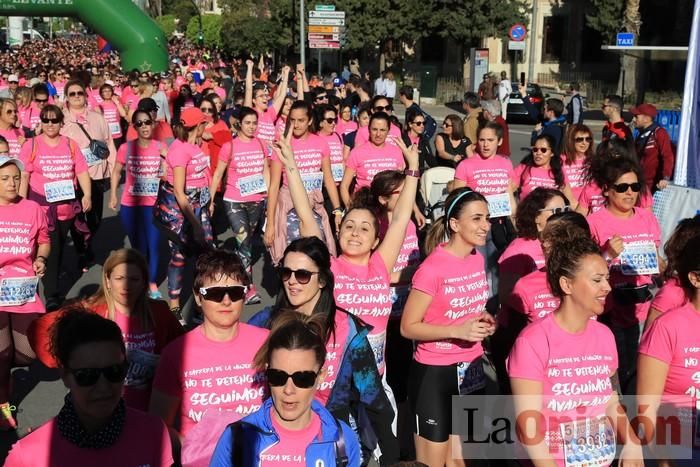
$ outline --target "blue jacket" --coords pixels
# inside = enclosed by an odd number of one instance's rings
[[[240,422],[240,434],[244,438],[237,443],[242,451],[237,454],[241,460],[241,465],[234,465],[233,455],[234,437],[234,430],[231,426],[227,427],[218,442],[210,462],[210,467],[228,466],[235,467],[251,467],[260,465],[260,454],[278,442],[279,438],[273,427],[271,419],[272,399],[268,398],[259,410],[243,418]],[[339,439],[339,426],[341,427],[348,467],[360,467],[360,446],[355,434],[345,423],[336,421],[327,409],[322,406],[319,402],[314,400],[311,407],[314,413],[319,416],[321,423],[320,433],[306,449],[305,454],[307,467],[315,467],[319,466],[336,467],[336,443]]]
[[[327,409],[337,418],[349,423],[351,415],[357,421],[359,405],[365,410],[382,452],[382,465],[389,465],[399,461],[399,444],[390,426],[394,417],[394,411],[384,390],[377,368],[373,351],[367,339],[371,327],[358,318],[342,309],[338,308],[335,313],[345,313],[349,318],[349,332],[345,340],[346,344],[341,363],[336,374],[336,380],[326,405]],[[248,324],[269,329],[271,324],[273,307],[266,307],[249,319]]]

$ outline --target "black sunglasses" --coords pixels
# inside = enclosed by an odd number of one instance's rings
[[[200,110],[205,113],[213,114],[214,113],[214,109],[210,107],[201,107]]]
[[[34,101],[38,103],[44,103],[48,102],[48,98],[44,99],[39,99],[35,98]]]
[[[217,287],[217,286],[205,288],[203,287],[199,289],[199,293],[205,300],[217,302],[223,301],[225,295],[228,295],[230,300],[234,302],[242,300],[245,296],[246,292],[246,287],[242,285],[233,285],[235,286]]]
[[[618,193],[625,193],[629,189],[636,193],[640,192],[642,186],[640,182],[635,182],[633,183],[623,183],[612,185],[612,188]]]
[[[70,97],[81,97],[85,96],[85,93],[82,91],[79,91],[75,92],[69,92],[68,95]]]
[[[267,380],[270,386],[275,387],[285,386],[290,376],[294,384],[297,388],[303,389],[307,389],[314,386],[319,372],[309,371],[297,371],[290,375],[284,371],[276,369],[268,368],[265,373],[266,373]]]
[[[423,121],[413,121],[415,122],[411,122],[415,125],[420,126],[424,126],[425,124],[425,122]]]
[[[153,121],[149,119],[150,120],[143,120],[137,121],[133,124],[136,128],[140,128],[145,125],[147,126],[151,126],[153,123]]]
[[[576,143],[587,142],[592,142],[592,137],[575,137],[575,141]]]
[[[323,120],[329,124],[333,124],[337,123],[337,118],[326,118]]]
[[[377,106],[373,108],[374,113],[375,112],[390,111],[394,110],[392,105],[388,105],[386,106]]]
[[[319,272],[314,272],[302,269],[293,270],[287,267],[280,267],[279,270],[280,277],[282,281],[287,281],[291,278],[292,274],[294,274],[296,281],[301,284],[308,284],[314,274],[319,274]]]
[[[44,124],[58,124],[62,123],[61,119],[59,118],[41,118],[41,122]]]
[[[73,376],[76,382],[79,386],[86,387],[93,386],[98,382],[100,375],[104,375],[108,382],[113,383],[121,383],[127,375],[128,365],[125,361],[124,363],[109,366],[101,368],[91,368],[69,369],[67,370],[74,375]]]

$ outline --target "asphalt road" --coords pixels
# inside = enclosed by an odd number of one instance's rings
[[[57,414],[62,404],[66,391],[56,371],[49,370],[36,362],[28,367],[16,368],[13,374],[14,382],[13,402],[17,407],[18,428],[16,432],[0,432],[0,460],[4,460],[7,452],[18,436],[23,436]],[[117,214],[107,207],[108,193],[105,197],[104,220],[93,242],[98,265],[94,266],[85,274],[80,273],[72,246],[68,246],[62,282],[69,298],[88,295],[97,291],[101,270],[101,264],[111,251],[128,245],[128,241],[122,228]],[[272,304],[276,291],[273,287],[277,280],[269,264],[265,259],[260,244],[253,270],[253,279],[262,298],[262,304],[246,306],[244,312],[244,320],[248,318],[263,307]],[[529,140],[531,125],[513,124],[510,127],[510,138],[513,164],[519,163],[526,153],[519,148],[529,147]],[[165,275],[168,257],[167,246],[164,242],[161,255],[160,288],[162,295],[167,297],[167,287]],[[185,275],[186,281],[183,291],[191,289],[192,274],[190,268]],[[444,112],[432,112],[437,120],[452,112],[445,108]],[[230,228],[220,239],[231,241]],[[397,109],[397,114],[403,117],[403,109]],[[183,293],[184,304],[190,294]]]

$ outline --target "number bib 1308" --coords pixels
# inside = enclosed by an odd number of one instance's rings
[[[626,276],[659,274],[659,268],[656,248],[654,243],[648,242],[635,244],[625,245],[624,249],[620,256],[621,272]]]
[[[249,176],[241,177],[237,182],[239,190],[241,195],[244,196],[261,193],[264,193],[267,189],[263,175],[264,174],[254,174]]]
[[[311,192],[317,190],[321,190],[323,185],[323,172],[313,172],[311,173],[302,173],[301,176],[306,192]]]
[[[484,373],[482,360],[480,358],[472,362],[461,362],[457,364],[457,379],[460,395],[467,395],[484,388],[486,384],[485,373]]]
[[[133,196],[149,197],[153,197],[157,196],[160,182],[160,178],[153,178],[139,177],[134,179],[133,185],[129,189],[129,193]]]
[[[488,203],[489,212],[491,218],[495,218],[507,216],[511,215],[512,211],[510,201],[510,196],[507,192],[502,194],[490,195],[486,196]]]
[[[0,280],[0,305],[13,306],[23,305],[35,301],[38,282],[38,277],[23,277],[21,278],[7,278]]]
[[[75,192],[75,188],[72,180],[58,180],[60,181],[49,182],[44,184],[44,188],[46,200],[51,203],[75,199],[76,195]]]
[[[564,449],[564,458],[566,467],[608,466],[614,459],[616,451],[616,441],[612,426],[606,417],[600,417],[574,421],[560,425],[561,436]]]

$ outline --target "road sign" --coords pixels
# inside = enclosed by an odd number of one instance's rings
[[[309,44],[309,48],[316,49],[340,49],[340,44],[339,42],[331,41],[315,41],[311,42],[310,40]]]
[[[308,28],[308,32],[311,33],[327,34],[340,33],[345,29],[341,26],[326,26],[310,25]]]
[[[512,41],[520,42],[525,40],[527,34],[527,30],[524,25],[518,23],[512,26],[509,31],[509,36]],[[512,50],[514,49],[509,49]]]
[[[514,41],[512,40],[508,42],[508,50],[515,50],[524,51],[526,48],[526,43],[523,41]]]
[[[635,37],[635,33],[617,33],[617,37],[616,44],[619,47],[630,47],[634,46]]]
[[[308,22],[310,26],[311,25],[339,26],[345,26],[345,20],[341,18],[309,18]]]
[[[308,36],[308,40],[311,41],[339,41],[340,39],[340,34],[323,34],[309,33]]]
[[[315,5],[315,11],[335,11],[335,5],[324,5],[319,4]]]
[[[309,11],[309,18],[328,18],[345,19],[345,11]]]

